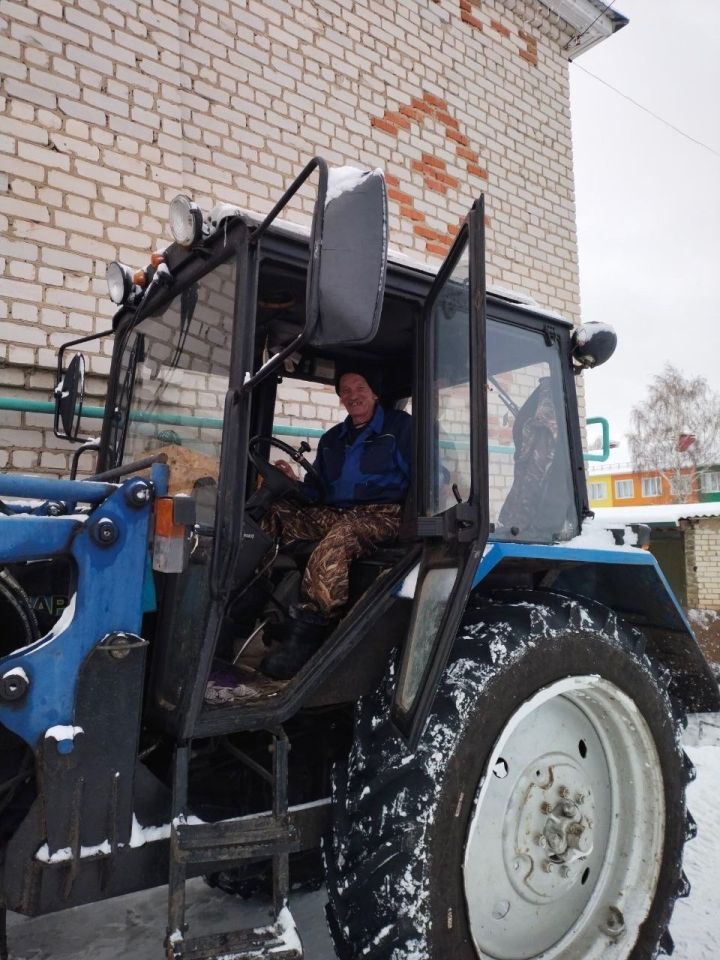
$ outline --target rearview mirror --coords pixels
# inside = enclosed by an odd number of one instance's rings
[[[308,278],[308,326],[311,344],[317,346],[366,343],[375,336],[379,323],[383,300],[387,261],[388,223],[386,186],[382,170],[365,171],[347,166],[329,169],[325,196],[320,190],[317,199],[313,238],[319,243],[319,257],[311,259],[311,272]],[[313,290],[318,296],[314,303]]]
[[[375,337],[381,314],[386,274],[388,222],[385,180],[380,170],[366,171],[347,166],[329,170],[323,158],[315,157],[304,169],[253,233],[255,245],[315,170],[319,174],[310,241],[309,261],[307,275],[305,321],[303,330],[243,381],[242,390],[249,393],[260,380],[275,373],[289,357],[306,343],[316,346],[365,343]]]
[[[77,353],[73,357],[64,373],[60,378],[55,389],[55,409],[54,432],[57,437],[75,442],[79,440],[79,427],[84,395],[85,361],[82,354]]]

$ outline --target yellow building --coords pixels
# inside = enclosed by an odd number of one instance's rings
[[[608,507],[613,505],[612,487],[612,476],[609,472],[601,474],[590,474],[587,478],[589,505],[591,510],[603,507]]]

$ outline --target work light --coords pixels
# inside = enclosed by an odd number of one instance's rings
[[[130,295],[133,285],[132,272],[129,267],[117,261],[113,261],[107,266],[106,277],[110,299],[114,302],[119,305],[124,303]]]
[[[181,194],[176,196],[170,203],[169,214],[170,227],[173,238],[179,245],[189,247],[196,243],[202,232],[202,213],[199,207],[186,196]]]

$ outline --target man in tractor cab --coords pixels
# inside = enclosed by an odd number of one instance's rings
[[[512,486],[499,513],[499,525],[515,535],[532,531],[541,513],[546,525],[559,532],[567,517],[567,496],[563,484],[553,481],[553,470],[558,442],[559,423],[552,392],[551,377],[542,377],[536,388],[517,413],[513,427],[514,457],[514,476]]]
[[[290,679],[316,651],[348,603],[350,562],[370,555],[379,543],[396,538],[400,527],[402,508],[410,481],[411,447],[411,417],[403,411],[384,408],[380,401],[382,386],[379,372],[356,363],[337,370],[334,385],[348,416],[321,437],[314,465],[325,489],[320,491],[312,477],[307,477],[301,485],[304,496],[318,505],[301,504],[289,498],[273,502],[261,525],[283,546],[300,541],[316,542],[303,575],[299,602],[290,608],[287,630],[279,646],[265,657],[259,669],[274,679]],[[289,462],[280,460],[273,464],[291,479],[296,479]]]

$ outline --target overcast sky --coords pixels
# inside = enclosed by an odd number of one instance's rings
[[[720,0],[617,0],[612,6],[631,19],[628,26],[584,55],[570,67],[582,311],[583,321],[605,321],[614,324],[619,340],[617,352],[605,366],[585,376],[589,415],[609,418],[613,438],[620,439],[629,425],[630,408],[644,397],[649,380],[670,360],[687,375],[702,375],[720,392]],[[714,153],[680,135],[584,72],[583,67],[710,148]]]

